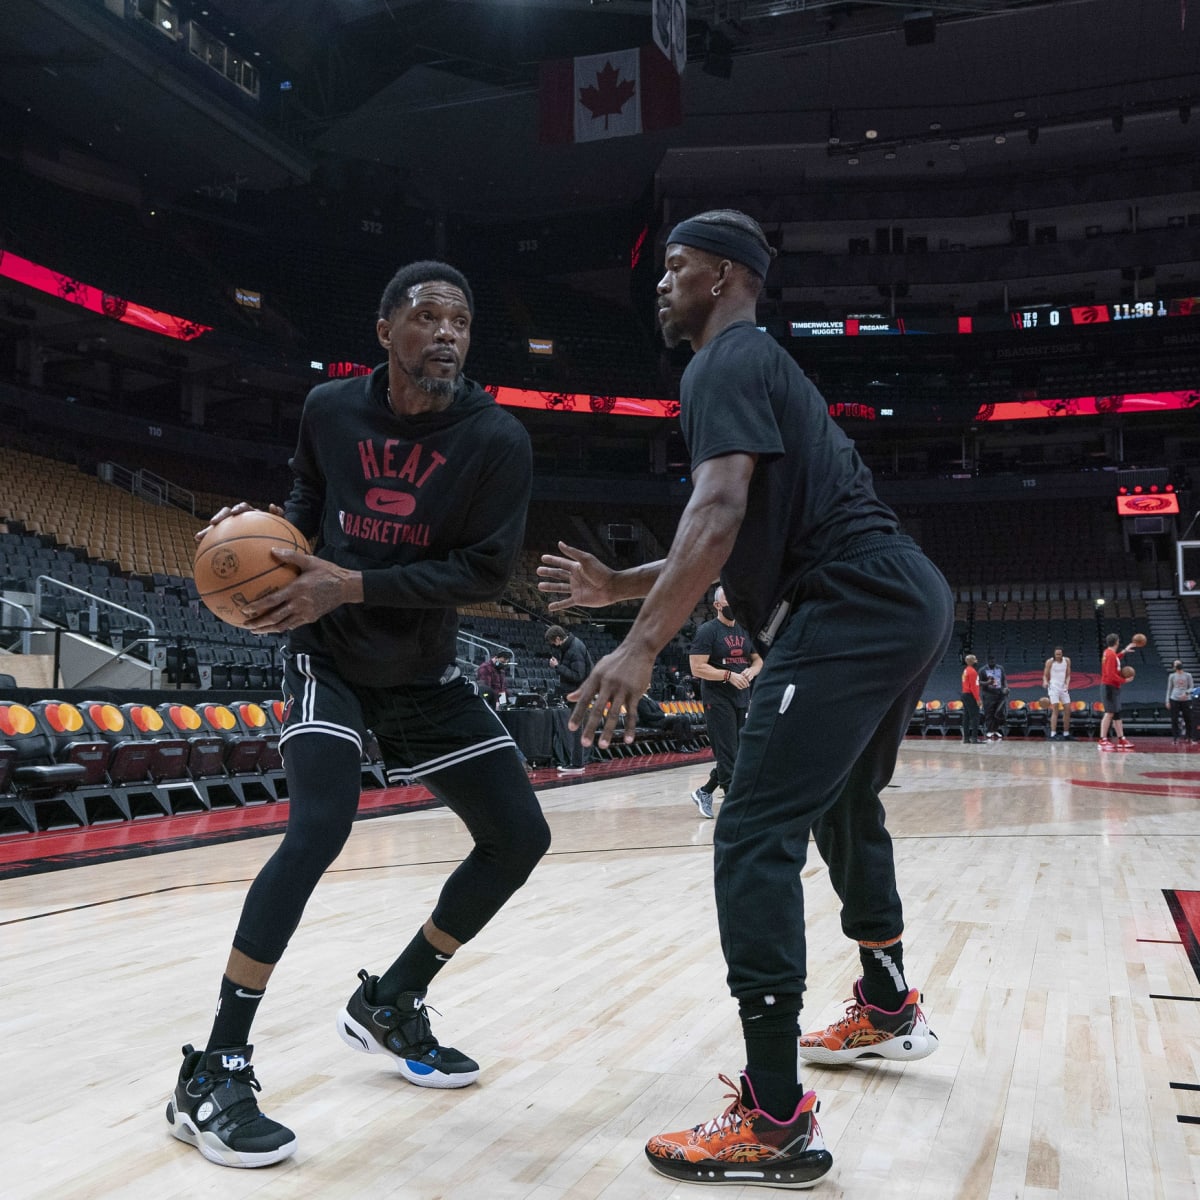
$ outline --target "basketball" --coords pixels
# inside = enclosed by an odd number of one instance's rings
[[[1144,647],[1147,643],[1147,636],[1143,633],[1136,633],[1132,635],[1131,642],[1135,647]]]
[[[1136,673],[1134,667],[1128,665],[1122,667],[1120,673],[1126,682],[1132,681],[1134,678]]]
[[[194,579],[200,599],[213,614],[229,624],[241,627],[248,623],[243,611],[249,604],[287,585],[299,573],[297,567],[279,562],[271,554],[272,547],[297,549],[306,553],[308,544],[298,530],[283,518],[264,511],[250,510],[227,518],[211,528],[198,546],[194,564]]]

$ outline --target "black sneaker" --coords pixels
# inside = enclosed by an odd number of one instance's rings
[[[253,1093],[261,1089],[250,1062],[253,1047],[249,1045],[205,1053],[185,1044],[178,1082],[165,1111],[172,1135],[197,1148],[206,1159],[222,1165],[245,1168],[262,1167],[289,1157],[296,1149],[295,1133],[262,1114]]]
[[[339,1036],[352,1048],[368,1054],[384,1054],[392,1058],[400,1074],[411,1083],[424,1087],[448,1089],[468,1086],[479,1078],[479,1066],[475,1061],[453,1048],[440,1046],[431,1029],[422,992],[401,992],[392,1004],[377,1004],[375,994],[378,978],[359,970],[360,985],[338,1017],[337,1028]]]

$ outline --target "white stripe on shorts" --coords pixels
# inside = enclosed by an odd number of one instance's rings
[[[423,763],[406,768],[406,773],[415,776],[431,774],[488,753],[504,749],[515,748],[515,743],[511,737],[506,735],[461,748]]]
[[[362,753],[363,745],[360,736],[354,729],[325,721],[305,720],[289,725],[279,740],[279,745],[283,746],[290,738],[302,733],[317,733],[340,738],[352,742]]]

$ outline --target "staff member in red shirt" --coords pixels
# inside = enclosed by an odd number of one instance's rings
[[[1103,750],[1114,750],[1114,744],[1108,736],[1110,728],[1114,726],[1117,734],[1115,749],[1122,751],[1132,750],[1132,745],[1124,736],[1121,717],[1120,690],[1125,681],[1121,673],[1121,659],[1136,648],[1132,642],[1118,652],[1119,634],[1111,633],[1106,638],[1106,648],[1103,653],[1101,668],[1102,701],[1104,710],[1099,733],[1099,748]]]
[[[981,703],[981,696],[977,668],[977,657],[969,653],[964,659],[965,665],[962,675],[963,729],[963,742],[967,744],[983,743],[983,738],[979,736]]]

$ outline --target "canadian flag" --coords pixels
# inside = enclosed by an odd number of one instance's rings
[[[674,127],[682,122],[679,76],[671,63],[654,45],[644,47],[543,63],[540,72],[539,95],[539,140],[543,143],[584,142],[639,134]]]

